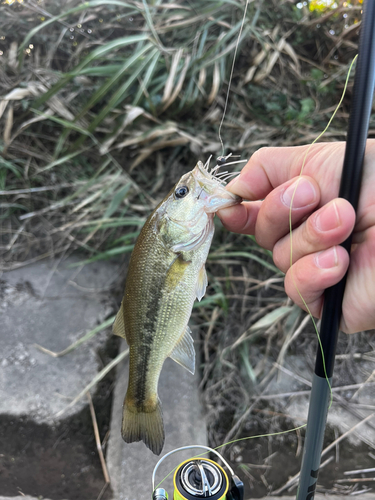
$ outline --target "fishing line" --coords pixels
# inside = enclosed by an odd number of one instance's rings
[[[352,68],[358,56],[356,54],[350,65],[347,75],[344,87],[340,100],[335,109],[325,128],[315,139],[309,146],[306,151],[296,185],[292,195],[289,213],[289,223],[290,245],[290,265],[292,281],[299,296],[311,319],[317,336],[320,349],[321,350],[324,374],[330,391],[330,400],[329,409],[331,408],[333,401],[333,397],[332,388],[327,374],[324,354],[320,336],[316,323],[312,314],[296,283],[293,266],[293,248],[292,225],[292,211],[294,198],[303,172],[308,154],[313,145],[321,138],[328,129],[343,101],[347,88]]]
[[[308,424],[304,424],[291,429],[290,429],[273,433],[257,435],[253,436],[248,436],[243,438],[239,438],[220,445],[212,449],[215,451],[225,446],[236,443],[241,441],[260,438],[274,436],[282,435],[291,432],[299,430],[305,427]],[[157,485],[154,490],[160,487],[163,482],[172,474],[173,474],[180,464],[179,464],[170,471]],[[194,455],[191,459],[200,457],[210,453],[210,451],[206,451],[198,455]],[[222,459],[224,463],[226,463],[225,459],[220,455],[220,459]],[[189,447],[182,447],[182,449],[186,449]],[[194,448],[193,444],[191,447]],[[177,451],[176,449],[172,451]],[[201,447],[200,445],[197,447]]]
[[[330,408],[333,402],[333,394],[331,385],[327,374],[325,360],[319,332],[313,316],[297,285],[294,274],[293,265],[293,240],[292,215],[293,203],[298,186],[300,180],[305,166],[308,154],[313,145],[326,133],[343,101],[347,88],[352,68],[358,56],[356,55],[350,65],[347,75],[343,91],[340,100],[326,126],[323,130],[309,146],[306,151],[296,185],[292,195],[289,213],[290,252],[290,263],[292,280],[296,290],[312,321],[318,340],[322,355],[323,365],[325,376],[330,392]],[[222,155],[224,155],[224,144],[221,135],[221,131],[226,114],[236,58],[239,44],[242,33],[247,11],[249,0],[246,0],[243,17],[236,45],[231,68],[228,86],[223,113],[218,132],[219,138],[222,148]],[[232,444],[247,440],[281,435],[299,430],[306,427],[307,423],[287,430],[277,432],[245,437],[232,440],[222,444],[213,449],[216,450]],[[165,476],[155,488],[159,488],[164,481],[180,466],[178,465]],[[211,156],[203,167],[208,169]],[[194,457],[200,457],[210,452],[206,451]],[[232,164],[238,162],[230,162]],[[225,171],[222,175],[226,174]]]
[[[218,132],[219,138],[222,148],[222,154],[224,157],[224,152],[225,150],[223,141],[221,135],[221,131],[222,127],[225,117],[228,103],[229,99],[230,90],[233,77],[234,69],[238,48],[244,25],[248,6],[250,0],[246,0],[242,21],[235,49],[232,63],[227,92],[225,102],[222,118],[220,123]]]
[[[290,258],[291,274],[294,285],[312,321],[318,340],[322,355],[325,376],[330,392],[330,408],[333,402],[333,394],[332,389],[326,370],[324,355],[319,332],[313,316],[296,283],[292,266],[293,262],[293,244],[292,221],[292,216],[293,202],[299,182],[303,173],[304,168],[308,154],[311,148],[324,134],[327,131],[343,101],[348,85],[352,68],[358,56],[356,55],[350,65],[347,75],[343,91],[340,100],[326,126],[323,130],[309,146],[306,151],[296,185],[292,195],[289,213],[290,250]],[[253,439],[280,435],[299,430],[306,427],[307,423],[303,425],[290,429],[273,433],[270,433],[253,436],[249,436],[232,440],[215,447],[214,450],[218,450],[226,446],[243,441]],[[156,488],[159,488],[162,483],[180,466],[178,465],[163,478]],[[199,457],[209,453],[208,451],[194,457]]]

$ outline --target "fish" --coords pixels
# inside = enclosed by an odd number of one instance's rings
[[[178,182],[148,218],[139,235],[131,256],[126,280],[124,296],[113,326],[113,332],[126,339],[129,346],[129,380],[123,406],[122,437],[126,443],[141,441],[156,455],[160,455],[164,445],[165,437],[161,405],[157,390],[159,377],[165,360],[168,356],[194,374],[195,368],[195,353],[191,331],[188,324],[195,299],[202,300],[208,283],[205,264],[214,234],[214,215],[217,210],[239,204],[243,199],[225,189],[228,173],[218,174],[221,162],[209,172],[209,160],[204,164],[199,160],[193,170],[182,176]]]

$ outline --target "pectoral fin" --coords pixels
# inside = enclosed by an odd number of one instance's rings
[[[205,266],[203,265],[199,272],[198,278],[196,286],[196,296],[198,300],[199,302],[205,294],[208,283],[207,275],[206,273]]]
[[[123,310],[123,306],[122,303],[120,309],[117,314],[113,325],[112,330],[114,334],[126,339]]]
[[[184,252],[196,250],[205,242],[214,229],[213,219],[209,219],[206,225],[201,232],[197,234],[193,234],[191,240],[186,242],[180,243],[175,245],[171,248],[173,252],[177,252],[184,251]]]
[[[183,333],[178,342],[169,356],[175,361],[182,366],[187,369],[190,373],[194,374],[195,370],[195,352],[193,344],[193,340],[191,336],[191,331],[188,325]]]

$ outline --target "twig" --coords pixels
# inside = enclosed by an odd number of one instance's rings
[[[363,388],[367,386],[371,379],[373,379],[375,376],[375,370],[373,370],[373,371],[369,377],[367,379],[357,390],[350,399],[354,399]]]
[[[284,393],[264,395],[259,396],[255,396],[251,397],[263,400],[272,400],[276,398],[282,398],[296,396],[301,396],[310,394],[311,390],[301,390],[303,391],[288,392]],[[332,392],[338,392],[345,391],[358,388],[363,384],[351,384],[353,385],[340,386],[336,387],[332,387]],[[375,382],[367,384],[367,386],[374,386]],[[369,409],[373,409],[372,405]],[[360,404],[356,404],[357,407]],[[359,406],[362,407],[364,406]]]
[[[345,438],[350,434],[358,427],[372,418],[375,414],[374,412],[365,418],[335,440],[328,446],[322,451],[321,457],[328,453],[332,448],[336,446],[336,444]],[[298,481],[301,472],[299,472],[294,476],[283,486],[277,490],[272,492],[275,495],[280,494],[280,493],[294,484]],[[335,457],[331,456],[330,458],[321,464],[320,469],[321,469]]]
[[[273,491],[272,492],[273,495],[277,495],[279,494],[286,489],[291,487],[295,485],[299,479],[300,473],[299,471],[298,473],[288,480],[282,487],[277,490]],[[335,458],[332,456],[325,461],[320,465],[320,469],[324,468],[327,465]]]
[[[299,335],[303,330],[306,325],[310,320],[310,316],[306,315],[304,319],[301,322],[299,326],[293,334],[289,336],[289,337],[284,343],[277,358],[277,362],[275,365],[259,384],[260,387],[264,387],[269,381],[273,376],[277,369],[276,365],[278,365],[282,363],[287,350],[289,346]]]
[[[375,468],[370,468],[366,469],[362,469],[358,470],[346,471],[342,474],[347,475],[348,475],[364,473],[375,472]]]
[[[116,316],[113,316],[108,319],[90,331],[73,343],[63,350],[58,352],[54,352],[35,343],[34,346],[43,352],[51,356],[56,358],[65,355],[74,350],[80,345],[88,340],[96,334],[103,330],[112,324]]]
[[[335,447],[337,442],[341,441],[357,429],[359,426],[368,421],[375,415],[375,412],[374,412],[356,424],[334,441],[322,451],[322,457],[327,453],[334,447]]]
[[[375,482],[375,478],[351,478],[349,479],[342,479],[336,480],[337,483],[354,482],[354,483],[363,482]]]
[[[91,416],[93,425],[96,444],[103,472],[104,479],[106,484],[110,484],[110,479],[107,468],[101,444],[99,432],[94,408],[90,392],[88,391],[87,396],[89,403]]]

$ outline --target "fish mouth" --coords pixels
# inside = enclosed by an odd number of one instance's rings
[[[226,182],[212,174],[205,167],[202,162],[198,162],[193,172],[193,174],[201,188],[198,198],[204,202],[204,209],[207,214],[212,214],[224,208],[236,205],[242,202],[242,198],[225,189]]]
[[[242,202],[242,198],[230,192],[223,188],[220,193],[211,195],[204,192],[202,194],[202,199],[204,199],[205,205],[204,209],[207,214],[211,214],[215,213],[219,210],[239,204]]]

